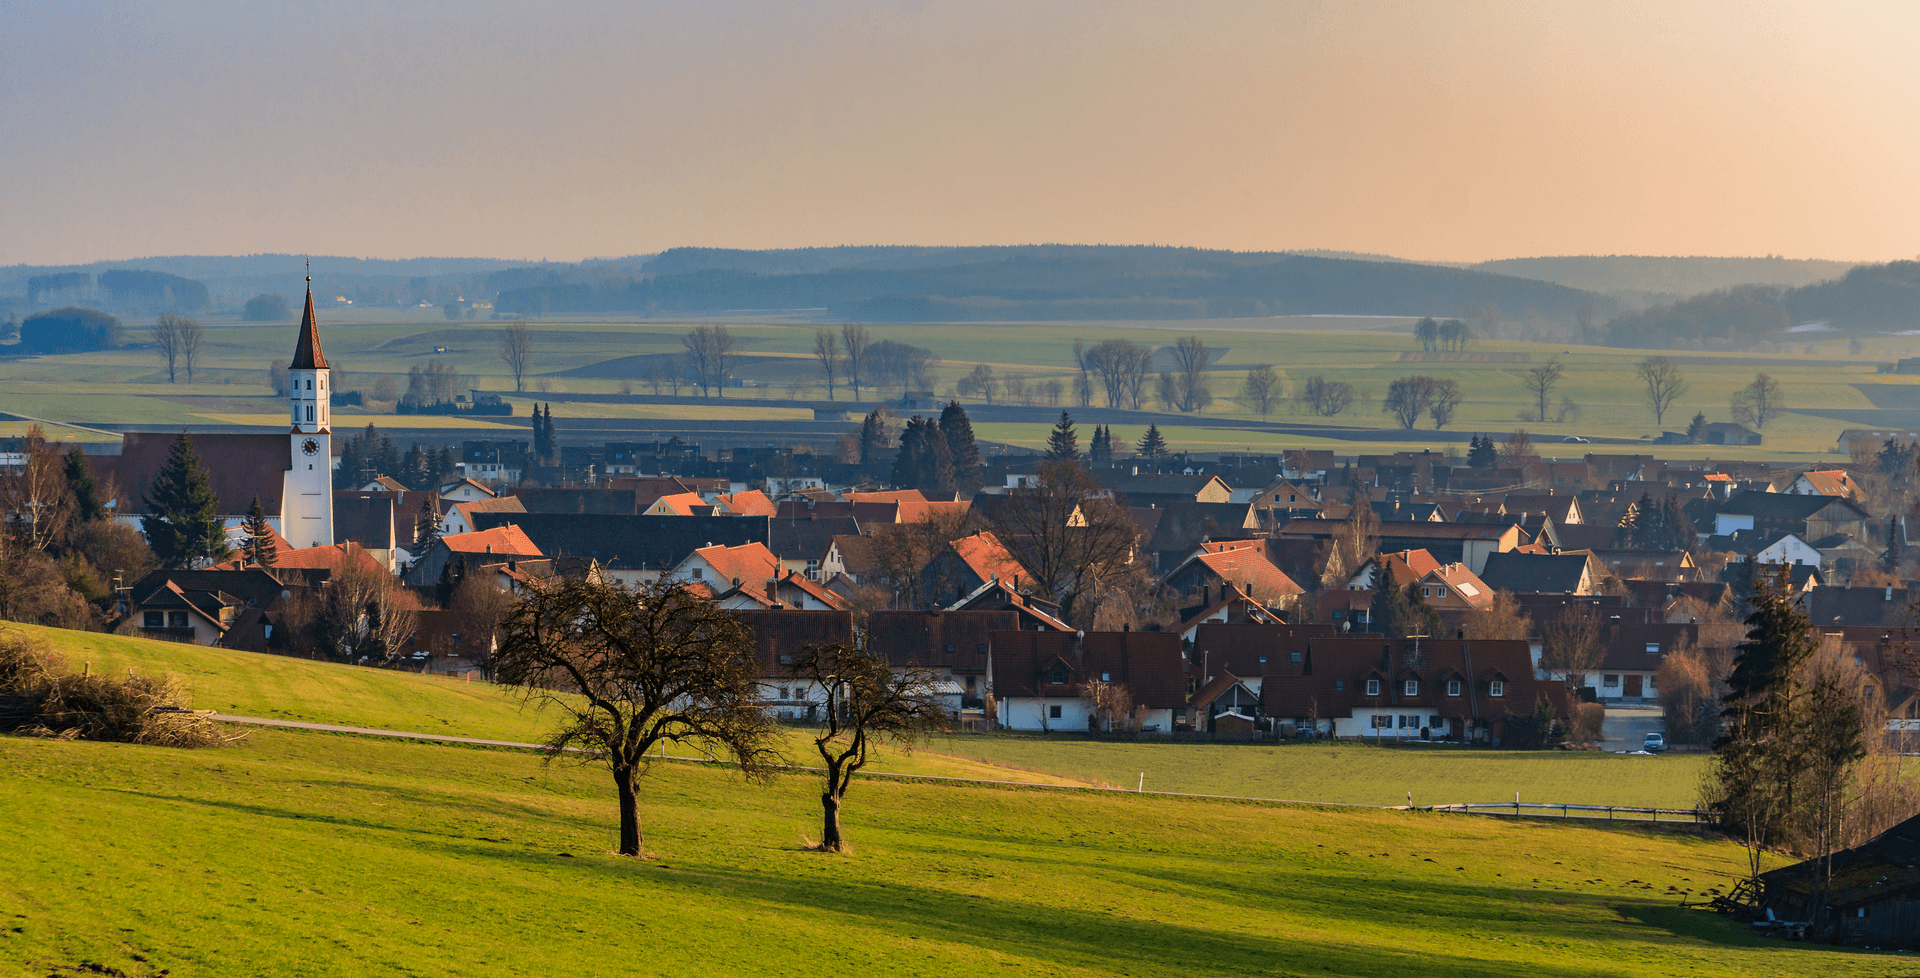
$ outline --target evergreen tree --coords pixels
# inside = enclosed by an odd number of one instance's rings
[[[949,450],[955,488],[971,493],[979,489],[982,483],[983,464],[968,416],[964,408],[955,399],[943,410],[938,423]]]
[[[1691,420],[1685,433],[1690,443],[1699,444],[1705,436],[1707,421],[1703,413],[1697,413]]]
[[[455,459],[453,447],[444,444],[436,453],[433,478],[428,486],[422,487],[428,490],[434,490],[451,476],[455,469]]]
[[[1370,609],[1370,630],[1391,637],[1404,637],[1410,614],[1406,593],[1398,586],[1391,562],[1383,556],[1375,556],[1377,566],[1376,593]]]
[[[230,553],[223,524],[218,515],[218,501],[211,489],[209,475],[198,461],[189,436],[183,431],[170,450],[167,458],[143,497],[142,528],[150,547],[165,566],[179,568],[201,561],[210,563],[225,559]]]
[[[73,520],[77,524],[85,524],[100,519],[104,513],[104,507],[99,497],[97,485],[82,449],[76,447],[68,451],[65,461],[65,478],[74,500]]]
[[[402,461],[402,469],[397,477],[407,488],[417,490],[425,489],[430,479],[427,470],[429,466],[428,454],[416,441],[409,448]]]
[[[548,436],[540,405],[536,403],[533,407],[531,416],[533,448],[536,464],[544,463],[548,454]]]
[[[247,512],[244,527],[246,536],[243,545],[243,556],[246,564],[264,567],[272,566],[277,558],[277,546],[273,540],[273,534],[259,497],[255,494]]]
[[[1640,501],[1629,505],[1614,533],[1616,546],[1626,549],[1642,548],[1648,540],[1656,519],[1650,492],[1644,490]]]
[[[464,555],[445,563],[436,585],[436,598],[443,609],[449,607],[461,581],[468,575],[468,569]]]
[[[875,409],[867,415],[863,422],[859,438],[860,462],[865,465],[871,465],[880,462],[892,448],[886,432],[885,416],[882,412],[887,409],[883,407]]]
[[[1064,410],[1049,435],[1048,447],[1044,457],[1048,460],[1057,461],[1078,461],[1081,456],[1077,446],[1077,435],[1074,423],[1069,413]]]
[[[1470,444],[1468,463],[1470,467],[1480,469],[1496,468],[1498,464],[1498,448],[1490,435],[1476,437]]]
[[[400,471],[400,456],[396,445],[390,437],[382,437],[379,442],[377,452],[375,456],[376,475],[392,475]]]
[[[1156,424],[1151,424],[1138,446],[1138,454],[1156,462],[1166,458],[1169,453],[1167,445],[1163,437],[1159,432]]]
[[[1428,604],[1416,579],[1405,587],[1406,618],[1402,622],[1401,632],[1392,637],[1404,638],[1412,634],[1438,638],[1444,635],[1444,625],[1437,611]]]
[[[1722,823],[1744,829],[1753,852],[1782,842],[1797,803],[1794,795],[1808,762],[1798,745],[1808,727],[1821,725],[1807,715],[1805,667],[1814,655],[1817,641],[1808,618],[1788,592],[1788,580],[1784,566],[1772,578],[1755,581],[1752,613],[1744,620],[1749,629],[1746,642],[1737,647],[1722,714],[1726,732],[1716,741],[1715,786]]]
[[[1699,547],[1698,534],[1692,522],[1686,515],[1676,494],[1668,493],[1661,502],[1663,539],[1661,543],[1661,549],[1692,552]]]
[[[364,483],[365,468],[367,464],[360,440],[352,437],[342,439],[342,449],[339,466],[333,473],[333,487],[337,489],[348,489],[357,488]]]
[[[414,525],[414,539],[413,546],[409,548],[416,559],[424,555],[440,537],[440,517],[431,495],[423,498]]]
[[[953,491],[953,471],[952,458],[944,435],[932,421],[916,415],[908,423],[901,437],[900,448],[893,467],[891,481],[898,488],[920,489],[924,492],[946,493]]]

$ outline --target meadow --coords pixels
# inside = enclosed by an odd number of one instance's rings
[[[1912,970],[1907,957],[1759,941],[1738,923],[1679,904],[1729,887],[1745,865],[1741,848],[1695,830],[883,779],[857,782],[844,813],[851,854],[813,853],[819,782],[805,772],[750,786],[722,767],[657,763],[640,792],[648,860],[612,856],[615,805],[605,772],[509,750],[257,728],[235,746],[197,751],[0,737],[0,817],[9,827],[9,857],[0,864],[0,975],[107,973],[214,976],[877,973],[946,976],[963,970],[1060,975],[1268,974],[1391,975],[1884,975]],[[177,670],[207,708],[482,735],[524,735],[540,725],[503,692],[478,684],[118,638],[39,632],[92,669]],[[922,773],[1023,774],[925,751],[900,760],[929,765]],[[1513,755],[1512,765],[1576,764],[1579,778],[1615,777],[1576,755]],[[1190,765],[1218,763],[1219,748],[1172,748]],[[1338,756],[1349,781],[1380,777],[1352,755]]]
[[[872,325],[871,335],[928,347],[941,358],[933,386],[944,395],[978,363],[1031,382],[1072,381],[1072,342],[1119,338],[1157,347],[1190,330],[1223,353],[1211,376],[1216,402],[1185,425],[1163,426],[1175,449],[1273,451],[1297,446],[1366,453],[1431,445],[1428,420],[1403,439],[1349,440],[1207,426],[1218,419],[1259,420],[1237,397],[1247,367],[1273,364],[1290,396],[1315,374],[1352,383],[1363,398],[1330,423],[1385,430],[1395,425],[1377,406],[1391,379],[1415,373],[1457,380],[1467,396],[1449,430],[1502,432],[1525,425],[1547,454],[1575,455],[1589,448],[1559,443],[1566,435],[1634,443],[1683,427],[1696,410],[1712,420],[1729,420],[1731,395],[1763,370],[1781,382],[1791,412],[1767,425],[1764,446],[1665,448],[1668,454],[1784,460],[1831,458],[1839,431],[1862,425],[1831,413],[1920,404],[1914,377],[1876,373],[1874,364],[1914,353],[1912,337],[1876,337],[1856,356],[1842,340],[1817,338],[1786,353],[1728,354],[1645,351],[1506,340],[1476,341],[1473,353],[1525,354],[1527,362],[1419,362],[1400,359],[1417,351],[1405,318],[1277,317],[1271,319],[1112,324],[1088,323]],[[203,362],[194,383],[169,384],[154,353],[141,348],[28,359],[0,358],[0,411],[65,423],[276,424],[280,405],[266,388],[265,364],[288,355],[294,331],[291,323],[218,325],[208,330]],[[503,323],[452,323],[404,310],[322,310],[323,339],[340,389],[370,389],[379,373],[393,376],[403,391],[407,367],[437,359],[458,368],[476,388],[506,393],[521,416],[545,392],[612,394],[623,389],[618,377],[565,375],[622,356],[675,353],[688,323],[575,319],[534,322],[535,362],[525,392],[516,393],[498,352]],[[756,386],[729,390],[708,409],[642,405],[563,405],[561,417],[780,419],[800,416],[795,409],[753,404],[768,398],[824,398],[811,351],[816,323],[762,322],[728,323],[747,358],[737,374]],[[1516,420],[1530,404],[1520,376],[1551,356],[1565,364],[1567,377],[1556,393],[1579,404],[1578,419],[1541,423]],[[1689,387],[1659,426],[1643,402],[1633,366],[1650,352],[1671,357],[1685,370]],[[981,433],[993,440],[1029,448],[1044,443],[1045,427],[1029,424],[996,424]],[[1289,400],[1268,420],[1321,422]],[[429,423],[385,414],[366,419],[397,429]],[[509,430],[510,423],[475,419],[475,431]],[[363,411],[341,408],[335,422],[359,424]],[[128,339],[139,343],[143,330],[134,323]],[[635,378],[627,384],[638,393],[649,389]]]

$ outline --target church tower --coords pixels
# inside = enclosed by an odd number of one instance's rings
[[[282,499],[281,533],[296,549],[334,544],[332,509],[332,459],[330,441],[330,419],[329,370],[318,336],[309,275],[306,302],[296,347],[289,369],[291,414],[291,464],[285,476]]]

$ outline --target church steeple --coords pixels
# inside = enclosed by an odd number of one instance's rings
[[[318,336],[314,305],[309,275],[305,306],[294,358],[288,369],[297,370],[323,370],[328,368]]]

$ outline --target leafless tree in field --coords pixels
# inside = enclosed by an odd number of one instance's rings
[[[1456,381],[1449,379],[1439,379],[1434,381],[1428,408],[1429,415],[1435,423],[1436,430],[1443,428],[1450,422],[1462,398],[1461,389]]]
[[[1203,410],[1212,399],[1205,372],[1215,354],[1196,333],[1179,337],[1170,351],[1175,367],[1173,372],[1178,410],[1191,413]]]
[[[724,326],[697,326],[682,337],[684,356],[693,383],[700,388],[703,396],[714,396],[715,390],[723,398],[725,382],[737,363],[738,353],[734,338]]]
[[[1731,402],[1732,413],[1735,421],[1744,424],[1751,424],[1757,429],[1763,429],[1767,423],[1785,412],[1786,404],[1783,393],[1777,381],[1765,374],[1757,374],[1752,383],[1735,394]]]
[[[1543,422],[1548,420],[1547,405],[1553,390],[1564,375],[1564,369],[1557,359],[1549,359],[1546,363],[1529,369],[1523,375],[1523,385],[1534,397],[1537,402],[1536,419]]]
[[[1638,365],[1637,373],[1646,388],[1648,403],[1656,413],[1656,425],[1662,424],[1664,413],[1686,389],[1686,384],[1677,365],[1664,356],[1644,358]]]
[[[825,766],[826,784],[822,792],[823,835],[817,849],[831,853],[846,850],[839,815],[854,775],[868,764],[875,741],[886,740],[908,747],[931,734],[951,728],[952,718],[935,693],[935,675],[913,665],[896,674],[885,653],[866,648],[836,644],[807,648],[795,656],[791,675],[810,684],[807,693],[824,697],[822,725],[813,740]]]
[[[548,759],[568,757],[604,764],[612,775],[619,798],[620,854],[637,857],[643,853],[637,805],[637,781],[649,771],[648,753],[659,744],[688,742],[731,758],[750,780],[764,780],[776,758],[774,730],[756,683],[757,660],[751,631],[741,621],[686,590],[684,583],[662,579],[632,587],[589,580],[569,580],[530,591],[502,621],[502,641],[493,658],[496,682],[522,687],[558,711],[563,722],[544,744]]]
[[[517,392],[524,390],[524,378],[532,363],[533,353],[533,343],[530,327],[523,321],[514,321],[506,327],[499,357],[507,365],[514,378]]]
[[[855,400],[858,401],[864,372],[867,364],[867,352],[872,343],[865,326],[855,323],[846,323],[841,326],[840,337],[847,377]]]
[[[1248,404],[1255,412],[1263,417],[1271,413],[1282,393],[1280,378],[1271,365],[1261,364],[1248,371],[1243,386],[1243,395]]]
[[[170,383],[176,383],[176,369],[184,370],[191,384],[205,330],[195,319],[171,313],[163,313],[157,318],[152,334],[156,351],[166,363]]]
[[[1108,339],[1086,351],[1085,364],[1100,377],[1109,408],[1129,407],[1138,411],[1144,401],[1145,383],[1152,357],[1152,351],[1126,340]]]
[[[818,329],[815,335],[814,354],[820,365],[829,399],[833,401],[837,375],[841,364],[839,338],[829,329]]]

